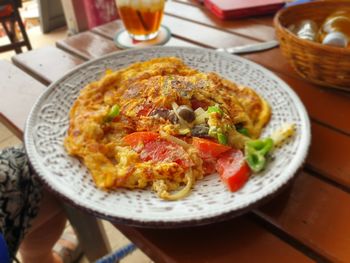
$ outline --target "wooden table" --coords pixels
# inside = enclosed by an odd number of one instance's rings
[[[300,97],[306,107],[312,122],[312,144],[303,170],[300,171],[291,185],[281,194],[265,205],[242,216],[225,222],[205,226],[182,229],[163,230],[157,229],[143,229],[121,225],[115,225],[120,230],[152,259],[157,262],[346,262],[350,262],[350,94],[323,88],[309,83],[297,76],[282,56],[279,47],[268,51],[244,55],[243,57],[265,66],[290,85]],[[114,34],[123,26],[119,20],[86,32],[58,41],[56,47],[48,47],[35,50],[13,57],[13,65],[6,62],[0,62],[1,91],[0,104],[2,121],[6,123],[17,135],[21,136],[28,112],[37,97],[49,84],[80,63],[118,50],[112,41]],[[170,28],[173,36],[168,45],[205,47],[210,48],[227,47],[270,40],[274,38],[274,30],[272,26],[272,16],[232,21],[220,21],[202,7],[188,0],[167,1],[163,23]]]

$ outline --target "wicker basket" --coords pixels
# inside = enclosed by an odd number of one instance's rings
[[[350,8],[350,1],[320,1],[288,7],[279,11],[275,17],[274,22],[278,39],[279,39],[282,52],[292,66],[300,76],[314,83],[325,86],[350,91],[350,48],[340,48],[323,45],[319,43],[301,39],[286,28],[292,24],[296,24],[302,20],[307,19],[311,19],[320,25],[330,13],[345,8]]]

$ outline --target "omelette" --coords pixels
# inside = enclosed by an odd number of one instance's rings
[[[160,198],[168,200],[176,200],[186,196],[197,180],[210,173],[215,172],[215,162],[218,156],[208,154],[218,145],[222,145],[221,149],[243,149],[246,141],[259,137],[264,126],[268,123],[271,113],[269,104],[251,88],[236,84],[214,73],[205,73],[192,68],[176,57],[164,57],[137,63],[116,71],[107,70],[105,75],[99,80],[91,83],[82,89],[69,114],[69,128],[64,141],[64,146],[68,153],[81,159],[91,173],[97,187],[104,189],[126,188],[130,189],[151,187]],[[205,150],[198,146],[198,142],[207,142],[210,147]]]

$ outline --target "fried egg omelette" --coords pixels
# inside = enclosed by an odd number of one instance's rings
[[[68,130],[64,145],[68,153],[80,158],[90,171],[97,186],[103,189],[114,189],[122,187],[130,189],[151,187],[161,199],[176,200],[187,195],[195,182],[209,172],[205,164],[207,158],[192,144],[193,138],[201,138],[223,144],[228,147],[242,149],[246,138],[258,138],[263,128],[269,120],[271,113],[268,103],[252,89],[244,86],[238,85],[214,73],[204,73],[190,67],[177,57],[164,57],[134,64],[114,72],[110,70],[98,81],[89,84],[83,88],[70,110]]]

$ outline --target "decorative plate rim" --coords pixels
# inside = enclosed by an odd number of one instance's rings
[[[201,225],[207,224],[224,220],[237,216],[254,208],[270,199],[286,186],[302,166],[306,158],[311,141],[311,130],[310,121],[305,107],[296,93],[282,80],[272,72],[260,65],[238,56],[224,53],[220,54],[216,51],[204,48],[188,47],[175,47],[171,46],[165,47],[154,47],[149,47],[120,51],[114,52],[98,58],[85,62],[69,71],[60,78],[49,85],[45,91],[38,98],[31,109],[25,125],[24,138],[25,148],[31,164],[37,175],[43,184],[51,191],[70,204],[96,216],[113,222],[118,223],[141,227],[150,227],[173,228]],[[52,187],[45,177],[44,173],[34,156],[35,147],[31,133],[32,123],[35,123],[36,113],[40,105],[51,93],[58,84],[81,69],[85,68],[105,59],[111,58],[117,54],[123,54],[132,53],[136,51],[159,50],[168,50],[174,50],[201,51],[205,53],[218,55],[224,57],[229,56],[250,66],[258,69],[270,78],[277,82],[279,86],[292,98],[293,102],[297,108],[305,131],[301,136],[300,142],[295,156],[292,160],[289,166],[289,173],[283,180],[279,180],[272,188],[267,189],[254,200],[240,204],[236,209],[232,209],[228,211],[214,212],[209,213],[205,216],[198,216],[183,220],[164,220],[160,219],[154,220],[141,220],[126,216],[122,217],[112,216],[95,209],[88,208],[73,198],[65,195],[58,190]]]

